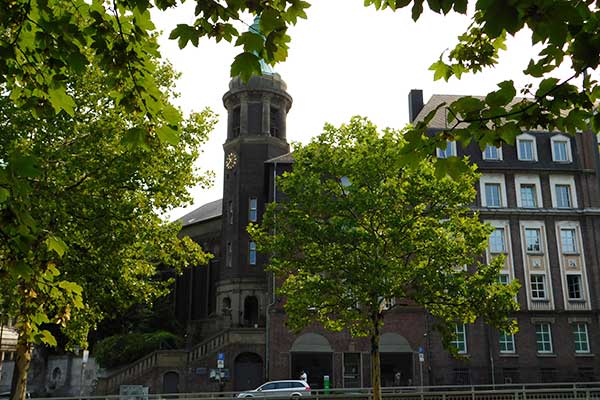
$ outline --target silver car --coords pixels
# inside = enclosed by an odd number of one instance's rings
[[[311,391],[310,387],[304,380],[283,380],[279,381],[273,381],[265,383],[257,388],[253,390],[242,392],[238,394],[238,398],[265,397],[284,397],[295,398],[303,396],[311,396]]]

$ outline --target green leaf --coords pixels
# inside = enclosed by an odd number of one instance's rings
[[[133,148],[139,146],[146,150],[150,150],[147,141],[148,132],[145,128],[139,126],[128,129],[123,136],[122,141],[128,148]]]
[[[39,333],[41,333],[41,342],[46,344],[52,347],[56,347],[57,346],[57,342],[54,336],[47,330],[43,330]]]
[[[446,82],[452,74],[452,68],[440,59],[436,62],[431,65],[428,69],[432,71],[434,71],[434,80],[436,81],[443,78]]]
[[[69,293],[81,294],[82,292],[82,287],[79,285],[77,283],[63,280],[63,281],[58,282],[58,286],[64,290]]]
[[[9,166],[15,175],[23,177],[35,177],[40,176],[40,171],[38,167],[38,161],[35,157],[30,155],[16,154],[9,162]]]
[[[416,21],[418,20],[423,11],[423,0],[414,0],[414,3],[412,9],[412,18],[415,22]]]
[[[74,111],[75,103],[72,97],[66,93],[66,88],[62,86],[56,86],[58,87],[48,88],[48,98],[50,102],[56,113],[57,113],[63,110],[71,116],[74,116]]]
[[[514,87],[514,82],[511,80],[507,81],[503,81],[497,85],[501,88],[499,90],[490,93],[486,96],[485,101],[490,107],[498,107],[507,105],[513,100],[516,95],[516,90]]]
[[[53,251],[61,257],[62,257],[67,249],[67,245],[66,244],[60,237],[54,235],[50,235],[46,238],[45,243],[49,251]]]
[[[242,45],[245,52],[248,52],[256,54],[260,54],[260,53],[264,46],[264,38],[261,34],[257,34],[249,31],[242,34],[238,39],[234,45],[238,46]]]
[[[1,188],[0,186],[0,203],[3,203],[7,201],[10,197],[10,191],[5,188]]]
[[[261,69],[259,59],[255,54],[244,52],[235,57],[234,61],[232,64],[230,73],[232,77],[239,76],[245,83],[249,80],[252,75],[260,75]]]
[[[176,146],[179,142],[179,135],[177,131],[168,125],[165,124],[156,129],[157,134],[161,142],[167,143]]]

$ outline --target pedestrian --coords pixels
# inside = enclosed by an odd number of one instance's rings
[[[300,375],[300,380],[302,380],[306,382],[307,382],[307,374],[303,369]]]
[[[394,376],[394,386],[400,386],[401,384],[401,371],[397,371]]]

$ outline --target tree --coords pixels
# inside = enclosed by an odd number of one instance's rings
[[[290,328],[298,330],[314,321],[333,331],[348,329],[353,335],[370,335],[372,360],[372,386],[375,399],[380,399],[379,337],[386,313],[384,302],[397,298],[397,306],[420,306],[433,317],[446,347],[452,341],[455,323],[473,323],[478,317],[506,332],[516,328],[509,314],[519,309],[515,299],[518,284],[503,285],[497,280],[503,259],[495,258],[489,265],[479,262],[486,248],[491,227],[478,221],[478,216],[470,207],[475,198],[475,166],[467,167],[466,172],[455,179],[436,173],[431,160],[423,160],[414,168],[407,166],[402,155],[406,142],[403,131],[386,130],[381,133],[367,120],[356,117],[338,129],[326,124],[324,132],[305,147],[295,146],[293,170],[277,181],[285,201],[268,205],[261,226],[251,224],[249,231],[261,251],[272,255],[267,267],[285,280],[278,291],[285,296],[285,307]]]
[[[0,115],[2,134],[0,138],[0,183],[9,190],[0,189],[0,303],[4,312],[15,319],[19,336],[12,394],[13,399],[24,399],[26,379],[33,344],[57,345],[51,330],[57,325],[73,345],[85,346],[87,332],[106,316],[113,316],[136,303],[149,303],[167,292],[172,281],[169,277],[185,268],[206,263],[210,256],[188,238],[177,238],[180,226],[162,221],[159,213],[190,200],[187,186],[208,184],[210,179],[194,170],[193,163],[215,120],[210,110],[191,115],[177,130],[178,140],[168,144],[146,134],[149,122],[144,117],[121,108],[108,94],[107,76],[98,68],[88,66],[80,77],[69,82],[69,91],[76,104],[73,114],[41,114],[36,118],[28,111],[16,106],[5,90],[0,98]],[[170,67],[156,64],[155,69],[163,102],[171,95],[175,76]],[[178,110],[171,106],[164,112],[174,112],[180,117]]]

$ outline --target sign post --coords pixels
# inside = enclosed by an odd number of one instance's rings
[[[419,355],[418,353],[419,360],[420,380],[421,391],[422,389],[423,391],[423,372],[424,354],[424,350],[422,346],[420,346],[419,349]]]

